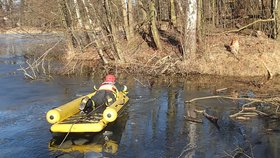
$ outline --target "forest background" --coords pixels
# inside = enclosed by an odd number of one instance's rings
[[[278,0],[47,0],[0,0],[0,20],[1,32],[6,34],[15,33],[41,34],[54,33],[64,37],[45,52],[38,51],[34,54],[27,56],[29,66],[23,69],[30,78],[35,77],[34,70],[40,66],[44,72],[47,61],[58,59],[62,66],[57,71],[64,74],[70,74],[82,72],[92,72],[102,69],[107,71],[114,70],[130,73],[138,73],[155,76],[162,75],[176,75],[203,74],[229,76],[265,76],[269,78],[280,73],[280,25],[280,9]],[[64,50],[56,51],[52,48],[57,47],[59,42]],[[48,72],[55,72],[54,68]],[[30,56],[35,57],[32,61]]]

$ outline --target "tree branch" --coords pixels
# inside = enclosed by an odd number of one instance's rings
[[[238,32],[250,26],[260,22],[268,22],[275,21],[275,18],[270,18],[272,19],[259,19],[255,21],[240,28],[235,30],[231,30],[222,32],[222,34],[225,33],[229,33]]]

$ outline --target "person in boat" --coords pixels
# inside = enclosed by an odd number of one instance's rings
[[[126,92],[127,91],[127,87],[124,85],[122,85],[116,81],[116,77],[113,75],[110,74],[105,77],[105,80],[97,89],[95,85],[94,88],[96,91],[95,95],[94,95],[90,98],[86,97],[82,99],[80,106],[80,109],[82,113],[86,113],[87,114],[98,107],[104,105],[109,106],[115,102],[117,96],[120,91]]]

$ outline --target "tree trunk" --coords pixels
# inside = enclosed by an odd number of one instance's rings
[[[130,31],[129,30],[128,15],[128,11],[127,11],[128,9],[127,0],[122,0],[123,4],[122,2],[122,9],[124,24],[124,29],[126,36],[127,41],[130,41],[131,39]]]
[[[80,29],[83,29],[83,23],[81,18],[79,6],[77,0],[73,0],[75,9],[78,22]]]
[[[147,14],[145,10],[144,11],[144,7],[143,4],[141,0],[139,0],[139,5],[141,9],[142,15],[142,20],[145,21],[147,20]]]
[[[93,23],[97,25],[94,25],[94,31],[96,28],[100,28],[102,29],[97,32],[100,33],[101,33],[101,37],[99,38],[103,39],[98,41],[100,41],[100,45],[103,47],[107,45],[112,46],[111,43],[111,37],[107,35],[106,36],[102,28],[102,23],[98,17],[97,14],[96,9],[93,4],[92,4],[90,0],[87,0],[88,3],[91,9],[91,11],[92,15],[96,15],[95,16],[91,16],[92,19],[96,21]],[[118,58],[115,54],[112,49],[107,49],[107,51],[109,51],[111,56],[109,57],[110,59],[112,55],[112,59],[113,59],[117,60]],[[106,32],[108,32],[108,28],[106,28]]]
[[[170,22],[172,26],[176,26],[176,18],[175,5],[174,0],[170,0]]]
[[[92,32],[91,35],[93,38],[94,42],[96,45],[98,52],[99,57],[101,58],[104,64],[108,64],[108,61],[104,55],[103,51],[101,47],[101,45],[99,39],[96,38],[96,32],[94,28],[95,28],[95,25],[92,20],[90,16],[89,10],[85,1],[86,0],[82,0],[82,2],[83,2],[86,13],[87,18],[89,23],[89,27]]]
[[[212,25],[215,26],[216,22],[216,0],[211,0],[211,4],[212,8],[211,6],[212,21]]]
[[[275,28],[276,40],[280,42],[280,8],[278,0],[275,0],[275,8],[274,6],[275,10],[274,8],[275,12],[274,10],[275,14],[275,21],[276,19],[275,24],[276,24]]]
[[[134,34],[134,24],[133,13],[132,0],[128,0],[128,11],[129,25],[129,33],[132,38],[133,38]]]
[[[66,0],[58,0],[59,7],[62,17],[63,24],[65,28],[66,31],[65,32],[67,48],[68,48],[68,55],[71,55],[75,53],[74,49],[77,45],[77,42],[73,34],[71,26],[72,25],[72,21],[70,15],[70,13],[68,9]]]
[[[161,6],[160,3],[161,5],[160,0],[156,0],[156,2],[155,6],[157,6],[156,13],[158,14],[156,15],[157,21],[161,21],[161,17],[162,15],[161,12],[162,14],[161,10]]]
[[[78,0],[73,0],[76,13],[77,19],[78,19],[79,29],[81,29],[82,33],[82,38],[81,36],[82,41],[82,45],[85,46],[90,43],[90,39],[88,33],[87,34],[86,29],[81,16],[79,5],[77,1]]]
[[[119,61],[123,61],[123,59],[121,51],[119,48],[120,48],[119,44],[116,37],[116,29],[114,24],[112,20],[112,12],[109,4],[109,0],[104,0],[104,5],[106,12],[106,17],[108,22],[111,39],[115,52],[117,55]]]
[[[188,0],[188,3],[186,9],[186,19],[184,37],[184,49],[183,58],[186,59],[194,59],[196,55],[196,43],[197,39],[196,35],[197,25],[197,0]]]
[[[21,0],[20,5],[20,14],[21,14],[19,18],[19,25],[22,26],[28,26],[26,22],[27,21],[26,14],[27,10],[26,12],[27,7],[26,4],[26,0]]]
[[[199,43],[204,42],[202,41],[203,39],[203,33],[204,35],[203,30],[204,30],[203,25],[203,4],[202,0],[198,0],[197,3],[198,3],[197,8],[198,12],[197,10],[198,14],[197,12],[197,32],[198,30],[197,34]]]
[[[150,32],[151,30],[153,40],[157,49],[161,50],[162,48],[162,46],[160,42],[158,30],[156,26],[156,13],[155,4],[154,0],[151,0],[150,3],[150,8],[149,6],[150,10],[149,8],[150,12]]]

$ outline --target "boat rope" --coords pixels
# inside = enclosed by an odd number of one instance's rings
[[[72,124],[69,130],[63,140],[58,147],[59,149],[61,146],[65,141],[70,133],[71,130],[73,126],[77,121],[78,123],[78,120]]]
[[[69,130],[62,141],[58,147],[59,149],[61,146],[65,141],[70,133],[72,128],[74,125],[75,124],[81,120],[83,119],[81,118],[80,118],[74,122],[69,129]],[[92,114],[92,113],[96,111],[100,108],[103,107],[101,106],[103,105],[99,106],[93,110],[89,113],[84,116],[87,117]]]

